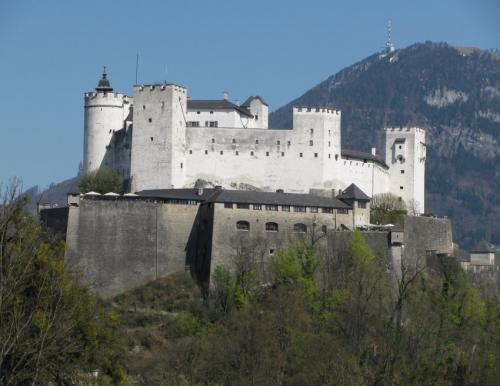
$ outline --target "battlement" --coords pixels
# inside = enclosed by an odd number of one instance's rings
[[[174,88],[174,92],[175,91],[183,93],[187,93],[187,88],[183,86],[172,83],[158,83],[156,84],[150,84],[134,85],[134,92],[153,91],[164,91],[168,88]]]
[[[386,127],[388,128],[384,128],[384,131],[391,133],[421,133],[425,134],[425,130],[421,128],[415,127]]]
[[[114,92],[97,92],[93,91],[95,92],[87,92],[83,95],[85,95],[85,102],[95,99],[111,100],[115,99],[120,101],[128,101],[128,96],[122,93]]]
[[[298,113],[305,114],[325,114],[340,115],[341,111],[340,109],[331,108],[325,107],[293,107],[293,112],[294,114]]]

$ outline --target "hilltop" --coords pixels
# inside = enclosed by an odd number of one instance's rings
[[[342,109],[342,143],[344,147],[368,151],[373,142],[381,143],[381,128],[387,126],[414,125],[426,128],[428,149],[426,180],[426,210],[435,214],[453,218],[455,239],[468,247],[483,236],[495,243],[500,243],[500,97],[500,56],[497,52],[468,47],[456,47],[443,43],[426,42],[415,44],[388,54],[377,53],[338,72],[270,115],[270,127],[292,127],[292,105],[311,105],[334,106]]]

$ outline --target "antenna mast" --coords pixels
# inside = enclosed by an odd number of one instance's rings
[[[139,55],[137,52],[136,59],[136,64],[135,79],[135,83],[137,86],[138,82],[138,75],[139,59]]]
[[[388,52],[392,52],[396,50],[392,41],[392,25],[390,20],[389,19],[388,25],[387,35],[386,50]]]

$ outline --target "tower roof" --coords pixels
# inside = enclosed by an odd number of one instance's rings
[[[495,251],[485,240],[481,240],[477,245],[470,250],[470,253],[494,253]]]
[[[100,79],[97,88],[96,86],[96,91],[101,92],[112,92],[113,90],[108,79],[107,78],[106,68],[104,65],[104,67],[101,79]]]
[[[367,201],[371,201],[370,197],[365,194],[358,186],[353,183],[349,186],[339,195],[336,197],[342,200],[346,200]]]

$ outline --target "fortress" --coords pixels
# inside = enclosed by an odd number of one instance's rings
[[[251,96],[242,104],[230,102],[227,92],[222,100],[196,100],[188,97],[187,88],[174,84],[135,85],[133,98],[113,91],[105,70],[94,92],[85,93],[84,148],[83,173],[102,168],[117,170],[133,192],[144,190],[220,186],[231,189],[273,191],[280,189],[293,193],[310,193],[333,197],[353,183],[369,196],[389,192],[401,197],[416,213],[425,211],[424,189],[426,150],[425,131],[419,128],[385,128],[385,141],[384,158],[379,157],[373,147],[371,154],[341,148],[341,111],[330,107],[293,107],[293,129],[273,129],[268,127],[268,105],[261,96]]]
[[[391,192],[406,202],[414,214],[424,211],[424,187],[426,150],[424,130],[417,128],[385,128],[385,158],[379,157],[374,149],[368,153],[341,149],[341,111],[330,107],[294,107],[292,129],[272,129],[268,127],[268,105],[261,96],[251,96],[242,104],[230,102],[226,92],[222,100],[195,100],[188,97],[186,88],[173,84],[135,85],[133,97],[114,92],[104,72],[96,90],[85,94],[84,173],[100,169],[115,169],[126,182],[128,194],[86,192],[69,194],[67,207],[41,211],[42,221],[63,234],[66,240],[65,260],[68,268],[77,272],[78,277],[103,296],[112,296],[152,280],[186,269],[204,286],[209,286],[211,275],[217,266],[224,265],[232,269],[236,260],[256,259],[265,275],[267,260],[286,245],[307,238],[316,240],[325,253],[338,253],[350,237],[350,230],[361,228],[373,249],[382,252],[389,266],[397,268],[403,259],[417,261],[429,253],[451,253],[453,247],[449,221],[409,215],[400,227],[370,227],[370,201],[374,194]]]

